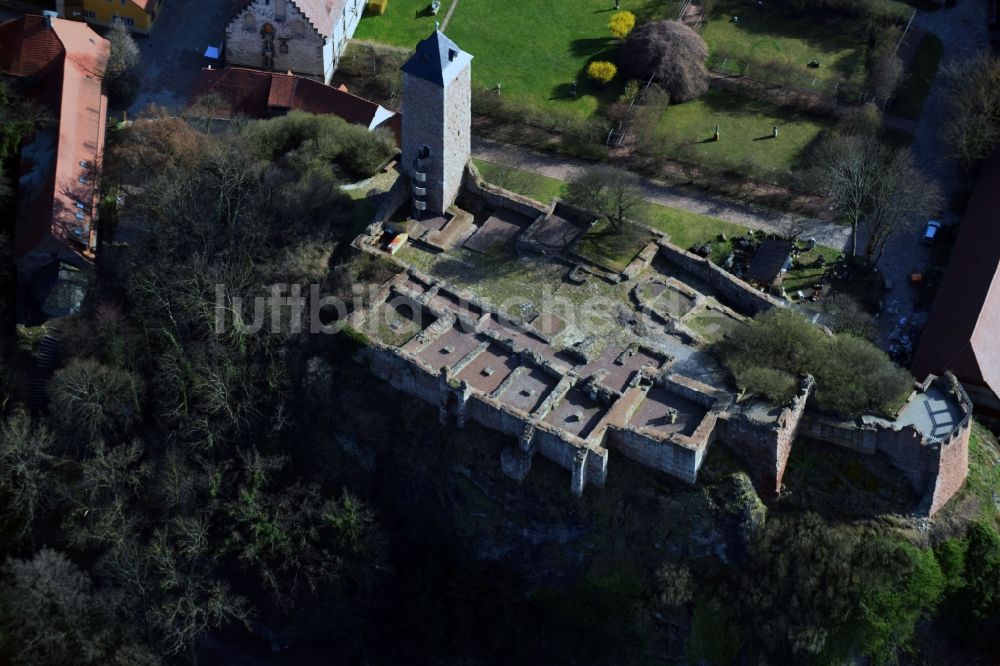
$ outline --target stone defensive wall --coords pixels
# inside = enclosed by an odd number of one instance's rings
[[[691,253],[664,240],[658,241],[660,256],[695,276],[717,290],[719,294],[737,308],[753,314],[769,310],[775,307],[785,307],[786,303],[759,290],[703,257]]]
[[[960,489],[968,474],[968,451],[973,405],[966,391],[952,374],[939,377],[931,376],[913,392],[894,422],[870,416],[853,421],[845,421],[814,412],[806,413],[801,425],[801,436],[847,448],[867,455],[882,454],[905,475],[914,490],[922,495],[917,513],[932,516]],[[932,412],[935,408],[922,402],[933,393],[947,397],[955,409],[941,435],[925,433],[921,427],[902,418],[911,410]]]
[[[464,175],[463,186],[467,192],[483,200],[486,206],[495,209],[510,210],[533,220],[551,213],[550,208],[525,196],[509,191],[486,182],[482,177],[474,164],[469,161]]]
[[[374,374],[400,390],[437,406],[441,421],[461,426],[470,420],[511,437],[515,443],[501,453],[501,470],[513,479],[524,480],[538,454],[571,472],[571,491],[579,496],[589,484],[601,488],[607,477],[610,451],[693,484],[710,446],[719,440],[743,462],[762,496],[778,496],[794,440],[799,437],[826,442],[867,455],[880,454],[903,473],[922,499],[914,510],[917,515],[932,516],[960,489],[967,475],[972,403],[954,376],[932,377],[916,388],[893,420],[867,416],[854,421],[839,420],[808,409],[814,383],[811,377],[804,378],[797,396],[784,406],[751,399],[740,403],[731,393],[671,371],[672,358],[639,342],[609,343],[593,353],[554,347],[551,339],[528,324],[493,309],[488,303],[415,269],[380,249],[373,234],[381,234],[381,224],[374,224],[352,246],[398,265],[400,273],[382,285],[368,309],[350,314],[348,325],[365,333],[369,344],[360,353]],[[466,172],[466,190],[494,209],[505,209],[534,220],[517,241],[518,249],[542,253],[565,260],[569,244],[560,251],[544,239],[530,238],[532,228],[545,235],[544,223],[552,218],[557,237],[580,225],[586,214],[559,203],[547,207],[483,182],[471,165]],[[712,287],[729,306],[753,314],[784,304],[709,262],[661,239],[655,242],[658,255]]]

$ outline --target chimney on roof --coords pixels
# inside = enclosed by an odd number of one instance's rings
[[[43,15],[45,19],[46,26],[51,29],[53,25],[52,19],[58,17],[58,13],[50,10],[43,11]]]

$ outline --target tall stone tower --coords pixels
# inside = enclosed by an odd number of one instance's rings
[[[471,55],[463,51],[438,29],[432,35],[419,43],[414,54],[402,67],[403,120],[402,125],[402,166],[411,179],[412,200],[415,215],[439,215],[452,205],[460,190],[464,171],[471,155]]]

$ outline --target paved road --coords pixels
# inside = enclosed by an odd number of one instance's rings
[[[175,111],[184,107],[202,68],[210,62],[203,55],[207,46],[222,44],[226,27],[233,10],[233,0],[167,0],[157,20],[151,37],[136,37],[141,51],[141,88],[136,100],[128,111],[133,116],[151,103],[161,105]]]
[[[933,84],[921,116],[915,126],[913,147],[919,163],[925,171],[941,188],[945,200],[946,222],[958,222],[948,208],[948,202],[961,183],[956,162],[948,156],[948,147],[942,136],[942,130],[948,118],[948,99],[942,76],[938,75]],[[985,3],[980,0],[959,0],[956,6],[930,11],[919,11],[915,20],[915,25],[938,36],[945,46],[941,67],[988,47],[988,33]],[[887,341],[900,317],[913,313],[917,294],[907,283],[912,268],[926,265],[930,257],[927,248],[919,244],[926,222],[922,220],[916,223],[910,230],[893,240],[879,263],[880,270],[892,280],[894,287],[886,296],[886,305],[896,304],[899,312],[891,316],[884,316],[880,327],[883,343]],[[889,125],[902,123],[890,120]]]
[[[841,249],[846,247],[849,237],[849,228],[830,222],[805,219],[801,217],[763,209],[757,209],[721,196],[712,195],[693,189],[644,178],[642,183],[646,199],[650,202],[717,218],[750,228],[776,233],[786,233],[804,228],[803,238],[814,237],[821,245]],[[582,160],[536,152],[525,148],[474,136],[472,143],[473,156],[487,161],[510,165],[565,182],[593,164]]]

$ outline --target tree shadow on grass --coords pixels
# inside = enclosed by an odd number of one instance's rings
[[[812,18],[805,20],[782,15],[769,6],[758,8],[741,0],[724,0],[716,5],[713,14],[717,16],[728,14],[738,15],[740,19],[738,27],[751,41],[768,37],[800,41],[809,50],[814,51],[814,55],[802,62],[783,57],[771,59],[785,60],[801,66],[802,77],[815,76],[815,71],[807,67],[809,60],[816,59],[848,80],[856,75],[863,62],[866,51],[863,20],[859,19],[835,18]],[[849,50],[851,54],[843,55],[834,65],[826,65],[835,53],[842,53]],[[779,48],[779,55],[788,56]],[[750,59],[765,60],[769,58],[754,58]]]
[[[577,39],[570,42],[569,47],[570,53],[576,57],[592,57],[601,54],[607,54],[608,58],[613,55],[615,41],[610,37],[602,37],[598,38],[593,38]]]

